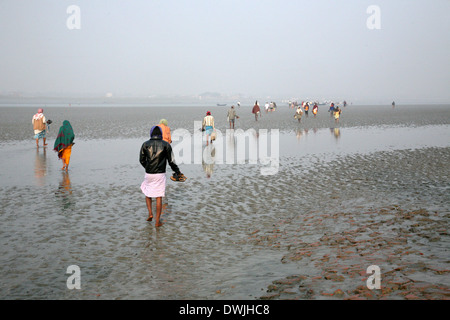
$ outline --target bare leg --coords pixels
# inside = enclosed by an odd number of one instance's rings
[[[46,138],[43,138],[43,145],[46,146],[47,146],[46,142]]]
[[[62,158],[63,165],[62,170],[64,170],[68,171],[69,159],[67,159],[67,155],[65,153]]]
[[[149,217],[148,215],[147,221],[152,221],[153,216],[152,213],[152,199],[148,197],[146,197],[146,203],[149,214]]]
[[[164,224],[160,222],[160,218],[162,210],[162,197],[157,197],[156,200],[156,209],[157,213],[156,214],[155,227],[159,227],[163,225]]]
[[[39,147],[39,139],[36,139],[36,146]]]

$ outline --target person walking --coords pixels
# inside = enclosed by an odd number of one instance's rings
[[[258,115],[260,115],[260,108],[258,102],[256,101],[254,106],[253,107],[252,112],[255,116],[255,120],[258,121]]]
[[[156,198],[156,212],[155,227],[159,227],[163,225],[160,218],[162,210],[162,199],[165,195],[166,181],[166,168],[167,162],[173,171],[174,171],[173,180],[180,181],[185,181],[186,177],[181,173],[179,167],[176,165],[172,149],[169,143],[163,140],[163,135],[160,126],[153,126],[150,131],[150,139],[142,144],[139,156],[139,162],[145,169],[145,175],[144,180],[141,185],[141,190],[145,196],[148,213],[147,221],[152,221],[153,217],[152,204],[152,198]]]
[[[236,111],[234,107],[234,105],[233,104],[229,110],[228,109],[227,117],[229,122],[230,128],[230,129],[234,129],[235,123],[235,119],[237,119],[240,117],[236,115]]]
[[[340,108],[339,107],[338,105],[334,110],[334,117],[336,125],[338,122],[339,124],[339,120],[341,112],[342,112]]]
[[[305,103],[304,104],[304,108],[306,117],[308,117],[309,105],[309,103],[307,102]]]
[[[318,112],[318,105],[316,104],[314,104],[312,111],[315,118]]]
[[[331,103],[329,108],[330,116],[333,116],[334,115],[335,107],[334,103]]]
[[[74,144],[74,139],[75,137],[72,126],[68,120],[64,120],[62,125],[59,130],[59,132],[54,144],[54,151],[58,153],[58,157],[63,161],[63,165],[62,170],[68,170],[71,154],[72,148]]]
[[[302,110],[300,105],[299,105],[296,110],[296,112],[294,116],[294,118],[296,118],[300,124],[301,120],[303,114],[303,110]]]
[[[209,145],[209,139],[212,144],[212,137],[210,140],[210,137],[214,130],[215,130],[214,117],[212,116],[210,111],[207,111],[206,115],[203,120],[202,124],[202,128],[203,128],[206,134],[206,145]]]
[[[36,140],[36,146],[39,147],[39,139],[43,139],[43,147],[47,146],[46,139],[46,133],[47,129],[46,124],[46,119],[43,113],[43,109],[39,108],[37,113],[32,117],[32,123],[34,131],[34,137]]]
[[[168,126],[168,121],[165,119],[161,119],[159,125],[157,125],[161,128],[162,134],[162,139],[170,144],[172,143],[171,136],[171,131],[169,127]]]

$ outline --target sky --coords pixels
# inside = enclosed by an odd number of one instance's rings
[[[450,18],[450,0],[342,0],[159,0],[0,0],[0,93],[79,95],[95,94],[119,96],[196,95],[206,92],[255,96],[314,97],[318,99],[336,97],[360,100],[369,99],[395,100],[416,99],[450,102]],[[67,9],[74,5],[79,8],[79,13]],[[374,5],[379,11],[367,10]]]

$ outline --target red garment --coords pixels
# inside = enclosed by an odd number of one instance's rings
[[[256,104],[255,104],[252,110],[253,115],[254,114],[258,112],[260,112],[260,107]]]

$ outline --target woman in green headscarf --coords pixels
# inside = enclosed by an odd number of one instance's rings
[[[68,170],[70,159],[72,147],[74,144],[74,140],[75,136],[71,125],[69,121],[64,120],[62,126],[60,127],[58,135],[54,144],[54,151],[58,153],[58,157],[63,161],[63,165],[62,170]]]

